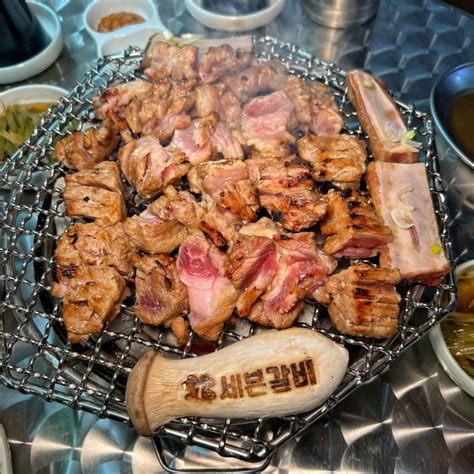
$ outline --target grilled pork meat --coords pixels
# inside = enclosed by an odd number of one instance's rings
[[[117,127],[109,120],[104,120],[98,128],[91,127],[82,132],[77,131],[59,141],[55,147],[55,154],[56,158],[69,168],[79,170],[90,169],[100,162],[110,158],[120,139]]]
[[[204,194],[202,203],[207,211],[203,220],[201,223],[201,229],[212,241],[217,247],[224,247],[233,241],[236,235],[237,231],[241,226],[243,222],[241,217],[234,214],[232,212],[217,204],[213,198]]]
[[[94,223],[82,224],[78,223],[68,228],[58,240],[55,252],[56,274],[58,281],[63,282],[71,271],[83,265],[96,266],[110,266],[127,278],[131,278],[133,272],[132,259],[134,252],[127,237],[124,232],[122,223],[106,226],[101,226]]]
[[[189,162],[194,165],[211,160],[219,153],[225,158],[232,159],[243,159],[243,152],[241,146],[235,139],[226,125],[217,122],[217,114],[213,113],[199,119],[194,120],[188,128],[176,131],[170,144],[169,149],[178,150],[184,154]]]
[[[241,116],[242,112],[241,103],[235,94],[230,90],[225,90],[221,93],[218,105],[217,112],[221,121],[225,122],[233,131],[240,130]]]
[[[124,109],[134,98],[146,96],[153,88],[152,83],[138,79],[133,81],[108,87],[102,94],[94,100],[95,110],[95,116],[102,120],[109,118],[120,130],[126,127],[123,114]]]
[[[194,104],[194,95],[184,88],[165,79],[158,83],[154,84],[152,89],[146,94],[135,98],[124,108],[123,115],[129,128],[136,134],[147,135],[152,135],[164,142],[169,141],[176,130],[185,129],[191,124],[191,118],[189,113]]]
[[[278,259],[276,246],[272,239],[266,236],[256,235],[253,234],[252,225],[242,227],[235,240],[229,253],[226,267],[227,273],[233,284],[239,290],[239,294],[236,304],[236,308],[239,316],[243,317],[249,314],[252,306],[265,291],[275,275],[278,268]]]
[[[208,50],[199,60],[198,68],[199,76],[203,83],[213,83],[225,75],[231,74],[236,72],[252,63],[253,57],[250,52],[246,52],[234,51],[229,45],[225,44],[217,47],[210,47]]]
[[[401,164],[378,162],[372,162],[367,168],[367,181],[370,189],[370,193],[378,215],[390,229],[393,235],[393,240],[382,247],[380,253],[380,264],[385,267],[399,268],[402,279],[421,282],[430,285],[437,285],[450,270],[450,264],[445,256],[441,242],[427,179],[425,165],[421,163],[413,164]]]
[[[226,254],[207,241],[202,232],[196,231],[187,238],[180,247],[177,263],[177,268],[180,279],[186,285],[188,293],[190,310],[188,317],[192,328],[199,336],[209,340],[217,340],[224,324],[231,317],[237,298],[237,291],[228,278],[224,274],[224,267]]]
[[[344,120],[336,105],[332,96],[329,91],[328,87],[323,84],[317,83],[311,84],[311,102],[312,108],[311,112],[312,118],[310,129],[315,135],[331,135],[339,133],[344,126]]]
[[[246,161],[249,171],[250,178],[256,185],[261,206],[265,208],[272,216],[274,220],[280,223],[287,229],[297,231],[308,228],[323,218],[326,211],[326,203],[321,198],[314,186],[314,181],[311,176],[309,164],[292,156],[284,159],[274,158],[252,158]]]
[[[185,175],[189,168],[188,164],[183,162],[185,157],[183,153],[171,151],[162,147],[159,140],[151,136],[146,136],[137,140],[133,140],[120,148],[118,157],[121,167],[123,173],[128,182],[133,186],[142,198],[147,199],[154,197],[160,193],[163,188],[169,184],[173,184],[178,181]]]
[[[246,102],[249,98],[271,91],[271,85],[276,75],[282,74],[284,71],[284,67],[280,64],[276,62],[268,62],[266,63],[253,65],[241,71],[237,74],[227,77],[223,82],[226,87],[232,91],[241,102]]]
[[[99,223],[108,224],[113,224],[124,220],[126,216],[126,212],[125,203],[120,174],[117,163],[107,161],[97,164],[94,168],[76,172],[65,176],[65,187],[63,194],[67,214],[71,217],[87,218],[94,219]]]
[[[135,281],[136,295],[136,302],[133,308],[134,312],[139,319],[146,324],[170,326],[173,319],[180,317],[188,310],[188,297],[186,287],[180,280],[176,268],[176,261],[173,257],[166,255],[151,255],[139,254],[133,259],[137,269]]]
[[[169,79],[191,90],[197,82],[197,59],[198,49],[192,45],[180,46],[176,46],[163,41],[160,36],[154,35],[150,39],[146,48],[144,59],[140,68],[143,72],[145,76],[153,82],[158,82],[164,79]]]
[[[175,220],[164,220],[155,215],[149,208],[140,214],[126,219],[124,223],[124,230],[134,247],[140,250],[150,253],[170,253],[180,245],[186,237],[187,233],[186,228],[181,224]]]
[[[265,151],[272,150],[280,144],[294,143],[295,139],[289,132],[293,127],[294,123],[294,118],[293,114],[294,108],[292,103],[283,92],[279,91],[268,95],[254,98],[243,107],[241,118],[241,125],[242,135],[246,142],[247,146],[251,146],[260,151]]]
[[[97,266],[83,265],[68,272],[60,283],[53,283],[52,290],[53,296],[63,299],[63,318],[70,343],[85,342],[93,334],[102,330],[105,322],[115,317],[120,311],[121,302],[128,294],[123,276],[115,269],[109,266]]]
[[[234,214],[249,222],[256,220],[256,215],[259,205],[255,187],[252,182],[248,179],[248,170],[245,162],[238,160],[228,160],[226,161],[217,161],[202,163],[191,169],[188,175],[188,181],[192,192],[211,195],[216,203],[229,210]]]
[[[297,150],[300,157],[308,161],[312,164],[312,175],[316,182],[330,182],[335,186],[341,189],[351,188],[358,189],[360,184],[360,179],[366,168],[365,163],[367,156],[364,142],[350,135],[339,134],[337,135],[319,136],[307,135],[297,141]]]
[[[282,234],[273,237],[278,253],[278,268],[274,277],[261,298],[253,305],[249,316],[250,320],[281,329],[291,326],[304,307],[303,297],[312,295],[326,282],[327,278],[334,270],[336,266],[335,260],[317,248],[314,234],[310,232],[302,232],[295,234]]]
[[[354,70],[347,73],[348,95],[357,112],[358,117],[363,129],[367,133],[375,160],[388,162],[403,163],[416,163],[418,159],[418,149],[412,145],[411,141],[408,137],[408,131],[395,103],[385,90],[374,77],[362,71]]]
[[[220,88],[214,85],[210,84],[200,84],[195,88],[194,93],[194,107],[191,115],[194,118],[200,118],[208,115],[214,113],[218,113],[220,96]]]
[[[327,196],[328,204],[327,215],[320,227],[321,233],[325,238],[323,250],[336,257],[345,257],[351,259],[359,259],[373,257],[378,253],[381,247],[391,241],[392,233],[376,215],[374,210],[364,195],[350,189],[340,191],[331,190]]]
[[[340,333],[369,337],[383,338],[392,336],[396,334],[399,311],[399,306],[401,299],[394,286],[400,282],[400,274],[398,269],[377,268],[360,263],[331,276],[324,286],[330,301],[328,309],[332,323]]]

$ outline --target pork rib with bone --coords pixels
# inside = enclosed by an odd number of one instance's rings
[[[402,279],[419,282],[430,285],[437,285],[450,269],[450,264],[444,253],[440,238],[432,201],[428,185],[425,164],[421,163],[411,164],[373,162],[368,166],[367,175],[367,180],[374,205],[378,215],[391,230],[394,239],[382,247],[380,254],[380,264],[385,267],[399,268]]]

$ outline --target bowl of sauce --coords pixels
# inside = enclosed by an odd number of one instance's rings
[[[130,46],[145,47],[150,36],[167,31],[160,18],[155,3],[151,0],[96,0],[87,7],[83,15],[84,26],[96,44],[98,56],[118,53]]]

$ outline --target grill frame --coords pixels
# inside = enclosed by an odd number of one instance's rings
[[[49,401],[58,401],[74,408],[129,423],[124,403],[123,382],[130,371],[129,355],[137,343],[147,349],[153,347],[174,357],[192,357],[192,338],[183,350],[172,345],[165,330],[156,329],[151,340],[142,334],[142,326],[123,305],[124,316],[131,319],[128,335],[116,331],[112,323],[108,323],[98,337],[83,350],[66,343],[61,328],[60,303],[51,299],[52,306],[48,309],[48,291],[52,281],[54,241],[60,234],[59,229],[71,220],[64,218],[58,181],[64,172],[61,166],[46,163],[55,139],[68,133],[67,124],[72,119],[77,119],[84,128],[92,117],[92,97],[117,80],[123,81],[135,77],[133,71],[143,58],[143,51],[131,47],[126,52],[99,59],[81,81],[45,115],[32,135],[0,169],[0,242],[0,290],[3,294],[0,309],[3,319],[0,328],[0,379],[7,386],[25,393],[37,394]],[[339,388],[325,403],[311,412],[301,415],[269,419],[245,420],[203,420],[196,418],[186,418],[172,422],[161,429],[158,435],[170,437],[186,444],[192,444],[245,461],[261,461],[289,439],[295,436],[328,411],[359,386],[371,380],[455,307],[457,298],[454,276],[452,271],[436,289],[418,285],[403,285],[403,302],[398,335],[386,341],[376,342],[341,335],[331,330],[320,308],[308,301],[306,313],[298,321],[298,325],[312,328],[351,348],[352,359],[349,371]],[[280,60],[288,71],[306,80],[322,82],[329,86],[346,118],[348,132],[366,140],[347,97],[344,71],[332,64],[319,60],[297,46],[269,37],[253,37],[255,55],[262,60]],[[396,101],[410,128],[415,128],[423,143],[423,153],[442,241],[447,257],[453,262],[452,245],[448,227],[449,219],[445,195],[440,176],[431,117],[409,105]],[[237,328],[225,328],[216,349],[254,333],[258,327],[240,321]],[[124,348],[115,355],[116,348],[118,343]]]

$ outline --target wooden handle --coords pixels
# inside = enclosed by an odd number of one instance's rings
[[[270,416],[295,414],[309,410],[324,402],[341,382],[348,366],[348,351],[328,338],[308,329],[292,328],[279,331],[266,331],[210,354],[190,359],[167,359],[155,351],[148,351],[134,367],[128,381],[126,392],[126,402],[129,415],[139,434],[150,436],[161,426],[175,418],[186,416],[198,416],[214,418],[236,418]]]

